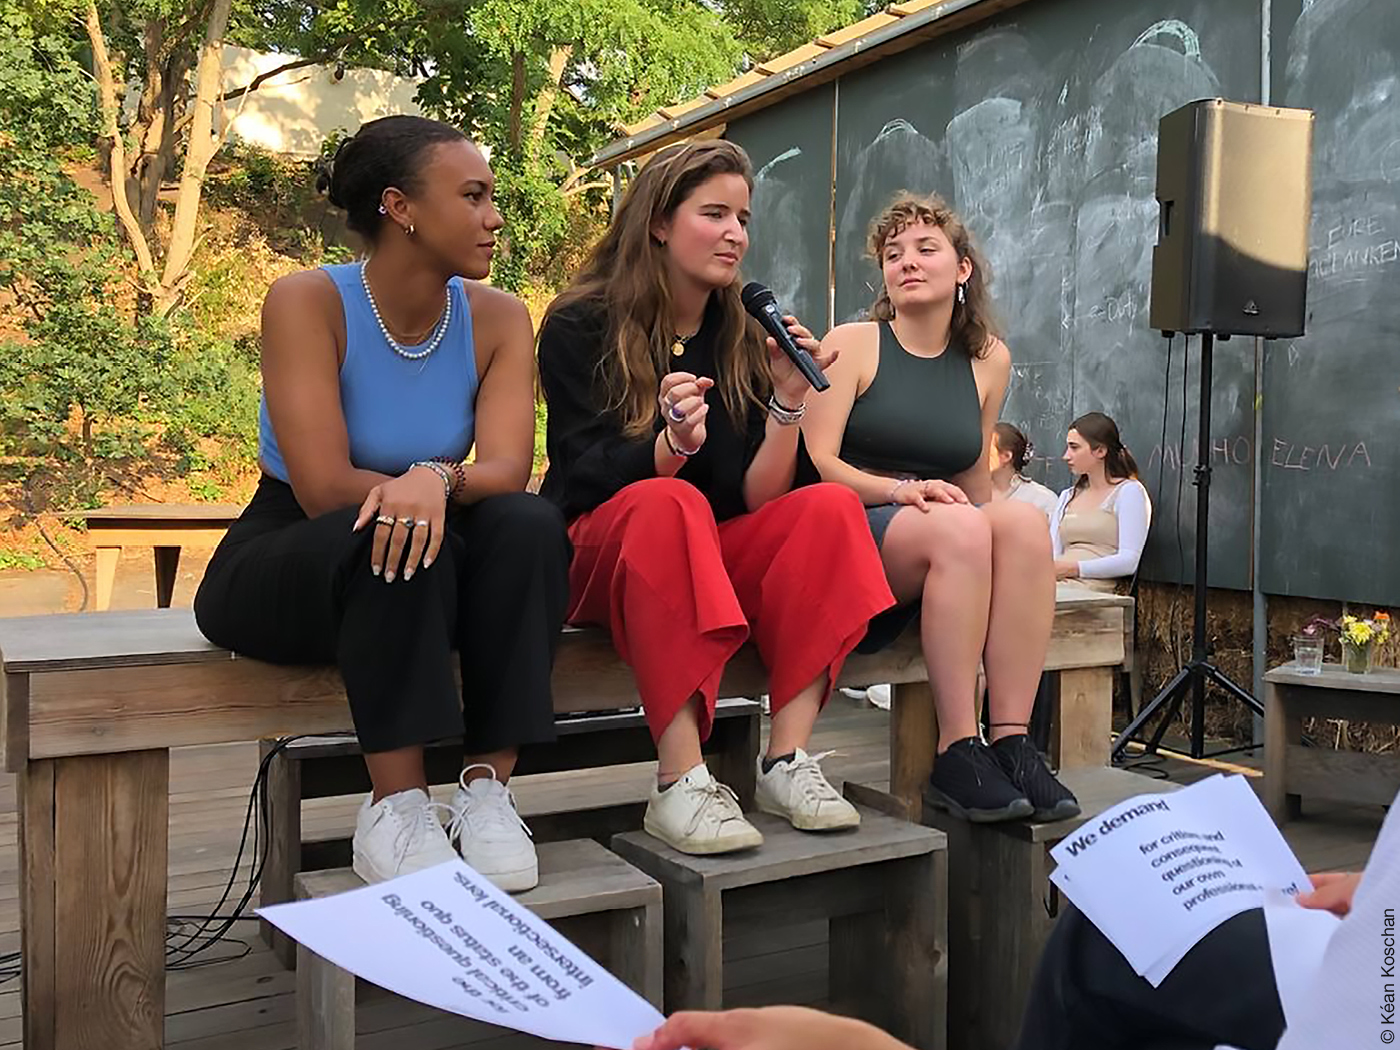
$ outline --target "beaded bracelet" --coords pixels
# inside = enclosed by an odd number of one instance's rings
[[[435,462],[443,465],[451,474],[454,480],[451,494],[455,495],[464,489],[466,485],[466,473],[464,464],[460,461],[444,457],[437,457]]]

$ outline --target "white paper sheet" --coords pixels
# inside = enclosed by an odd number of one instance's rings
[[[459,860],[387,882],[331,897],[268,907],[257,912],[292,938],[338,966],[402,996],[454,1013],[549,1039],[624,1050],[664,1021],[654,1008],[527,909]]]
[[[1271,889],[1293,894],[1311,888],[1307,876],[1243,777],[1217,775],[1174,793],[1138,796],[1101,813],[1051,851],[1058,866],[1050,879],[1110,939],[1138,973],[1157,987],[1202,936],[1235,914],[1262,905],[1264,892]]]
[[[1295,900],[1277,892],[1270,892],[1265,896],[1264,911],[1271,959],[1286,1025],[1297,1024],[1310,989],[1316,980],[1329,942],[1341,923],[1341,919],[1326,911],[1301,907]]]

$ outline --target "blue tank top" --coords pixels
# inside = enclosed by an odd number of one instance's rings
[[[398,354],[388,345],[373,312],[361,278],[361,262],[323,266],[337,287],[343,306],[346,331],[345,355],[339,374],[341,404],[349,441],[350,461],[354,467],[398,477],[415,461],[444,457],[459,461],[464,459],[474,442],[474,404],[478,385],[472,325],[465,285],[458,277],[449,282],[452,317],[438,347],[424,359],[410,360]],[[260,460],[265,471],[285,483],[290,479],[272,426],[264,394],[260,408]]]

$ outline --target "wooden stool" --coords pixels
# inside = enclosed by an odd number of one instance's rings
[[[616,977],[659,1008],[662,984],[662,889],[656,882],[589,839],[540,845],[538,849],[540,880],[537,888],[512,898],[551,924],[583,950],[604,964]],[[298,944],[297,987],[299,1050],[352,1050],[355,1045],[355,976]],[[349,868],[296,875],[296,899],[315,899],[362,887],[363,881]]]
[[[612,849],[663,885],[665,902],[665,1011],[722,1008],[723,970],[722,943],[730,933],[829,919],[830,1008],[868,1020],[915,1047],[941,1050],[945,1043],[946,975],[946,843],[943,834],[864,809],[859,829],[818,835],[795,830],[784,820],[763,814],[749,815],[766,839],[760,849],[710,857],[683,855],[642,831],[615,836]]]
[[[284,747],[269,758],[265,797],[269,814],[270,842],[260,886],[260,904],[266,906],[293,899],[293,879],[299,872],[347,866],[351,856],[351,826],[311,831],[302,829],[303,800],[367,793],[372,788],[357,739],[348,736],[302,738]],[[524,749],[512,776],[516,777],[655,760],[655,746],[642,712],[619,711],[556,719],[557,742]],[[759,702],[732,697],[717,702],[711,737],[701,747],[715,775],[735,790],[744,805],[752,805],[761,730]],[[523,812],[537,843],[590,837],[606,844],[615,833],[640,827],[646,796],[582,813],[575,809],[556,813]],[[430,785],[455,783],[463,765],[461,740],[433,744],[425,748],[425,770]],[[261,923],[263,937],[288,969],[295,964],[295,944],[266,922]],[[260,751],[265,758],[278,744],[276,740],[263,740]]]
[[[925,804],[923,822],[947,834],[949,895],[958,905],[950,911],[948,926],[949,981],[948,986],[950,1050],[1004,1050],[1016,1041],[1026,1001],[1042,951],[1060,909],[1061,898],[1048,878],[1055,865],[1048,851],[1105,809],[1136,795],[1176,790],[1181,786],[1115,768],[1063,770],[1058,778],[1075,793],[1083,811],[1078,817],[1053,823],[1013,822],[974,825]]]

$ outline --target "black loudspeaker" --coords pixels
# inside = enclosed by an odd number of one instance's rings
[[[1150,327],[1166,332],[1289,337],[1304,334],[1311,197],[1312,112],[1208,99],[1193,102],[1163,117],[1159,125],[1156,196],[1160,205],[1159,238],[1153,254]]]

